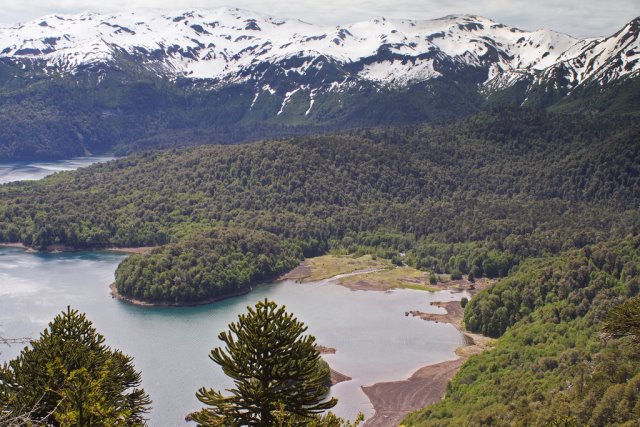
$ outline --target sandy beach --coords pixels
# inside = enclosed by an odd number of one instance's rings
[[[397,381],[380,383],[362,388],[374,407],[375,415],[363,424],[367,427],[387,427],[397,426],[408,413],[439,401],[444,395],[448,382],[457,372],[465,359],[457,357],[457,359],[423,367],[417,371],[409,379]]]

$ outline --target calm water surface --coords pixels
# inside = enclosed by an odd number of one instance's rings
[[[114,159],[113,157],[99,156],[93,156],[89,157],[80,157],[67,160],[62,160],[47,162],[22,162],[0,163],[0,184],[16,181],[25,180],[37,180],[57,172],[69,170],[73,170],[93,164],[93,163],[104,162]]]
[[[87,252],[56,254],[31,254],[19,249],[0,247],[0,335],[7,337],[37,337],[52,319],[69,305],[87,314],[99,332],[106,336],[108,344],[134,357],[136,366],[142,373],[144,387],[154,401],[149,425],[162,427],[185,426],[184,415],[201,407],[194,393],[201,386],[223,389],[232,384],[207,357],[211,349],[220,344],[216,336],[247,307],[267,297],[283,304],[307,325],[320,344],[338,349],[336,354],[324,356],[333,368],[354,378],[332,388],[332,394],[340,400],[335,412],[352,419],[360,410],[370,417],[373,413],[372,406],[359,387],[377,382],[408,378],[419,366],[455,358],[454,349],[463,342],[461,335],[450,325],[438,324],[404,316],[405,311],[417,309],[428,312],[445,312],[428,304],[432,301],[458,300],[466,294],[432,293],[410,290],[397,290],[389,293],[352,291],[328,280],[300,285],[290,281],[264,285],[247,295],[196,308],[154,308],[133,306],[111,298],[107,287],[113,281],[116,267],[125,257],[121,254],[102,252]],[[106,157],[89,157],[45,163],[0,163],[0,184],[13,181],[38,179],[58,171],[74,169],[112,158]],[[0,347],[0,361],[10,360],[20,352],[21,345]]]
[[[334,387],[332,392],[340,401],[335,412],[352,418],[359,411],[372,416],[372,407],[359,386],[384,381],[406,378],[419,367],[430,363],[454,358],[454,349],[462,343],[461,335],[450,325],[438,324],[404,316],[404,312],[413,309],[438,313],[441,309],[429,305],[430,301],[460,299],[464,294],[438,293],[410,290],[397,290],[389,293],[353,291],[326,280],[305,284],[288,281],[260,286],[250,294],[205,306],[192,308],[154,308],[133,306],[111,298],[108,286],[123,255],[108,252],[52,253],[31,254],[19,249],[0,247],[0,334],[7,337],[37,337],[55,315],[70,305],[86,313],[101,334],[106,336],[108,344],[134,357],[137,368],[142,371],[144,387],[153,400],[153,409],[150,415],[150,426],[184,426],[184,415],[200,406],[193,393],[200,387],[207,386],[222,389],[232,384],[207,357],[211,348],[220,344],[216,336],[247,307],[267,297],[285,305],[309,326],[309,332],[316,336],[320,344],[336,348],[337,354],[324,356],[333,368],[354,378]],[[0,360],[8,360],[20,352],[20,346],[2,347]]]

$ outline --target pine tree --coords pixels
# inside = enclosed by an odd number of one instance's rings
[[[219,347],[212,350],[209,357],[222,367],[225,374],[234,380],[235,387],[229,390],[231,396],[225,397],[220,392],[202,387],[197,393],[198,400],[210,407],[193,414],[193,419],[203,426],[275,426],[278,419],[287,418],[296,420],[296,425],[318,422],[318,415],[336,405],[337,399],[327,400],[328,387],[326,383],[329,371],[321,361],[320,356],[315,347],[315,337],[303,334],[308,330],[305,325],[274,302],[264,299],[253,308],[248,306],[248,314],[239,315],[238,321],[229,325],[230,332],[221,332],[218,338],[226,344],[224,349]]]
[[[26,347],[17,358],[0,367],[0,396],[1,416],[6,420],[20,420],[19,424],[40,424],[56,426],[137,426],[145,424],[144,416],[150,403],[148,395],[140,388],[141,376],[133,367],[132,358],[105,345],[103,336],[98,333],[85,315],[69,308],[58,315],[41,334],[39,339],[31,342],[31,348]]]

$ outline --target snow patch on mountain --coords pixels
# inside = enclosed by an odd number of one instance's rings
[[[403,61],[386,61],[377,62],[364,66],[363,70],[359,72],[359,76],[367,80],[383,83],[388,83],[395,86],[405,86],[412,83],[429,80],[442,75],[434,70],[433,60],[427,59],[423,60],[417,59],[409,64]]]
[[[638,18],[628,24],[618,33],[608,38],[581,40],[550,30],[525,31],[474,15],[455,15],[424,21],[379,18],[343,26],[323,27],[292,19],[281,19],[238,9],[222,8],[213,10],[167,10],[145,9],[116,14],[98,14],[87,12],[76,15],[52,14],[21,25],[0,27],[0,58],[42,65],[47,74],[75,73],[92,65],[109,64],[115,68],[123,55],[145,67],[169,78],[207,79],[224,84],[255,79],[257,91],[264,87],[268,67],[293,80],[309,76],[320,76],[323,68],[333,64],[340,72],[322,79],[316,86],[330,90],[354,84],[355,79],[393,87],[428,81],[464,67],[482,70],[486,73],[485,88],[494,89],[507,87],[525,78],[539,82],[562,75],[570,89],[596,81],[602,84],[629,76],[636,76],[640,71],[640,48],[638,40]],[[290,87],[282,107],[283,111],[295,88]]]

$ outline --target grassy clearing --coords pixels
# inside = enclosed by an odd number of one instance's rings
[[[341,285],[357,287],[357,283],[361,283],[366,282],[369,287],[382,290],[398,288],[412,289],[430,291],[436,291],[437,289],[428,285],[428,273],[423,272],[410,267],[392,267],[386,270],[347,277],[340,279]]]
[[[310,275],[305,277],[305,281],[315,281],[330,278],[340,274],[346,274],[361,270],[376,269],[391,269],[395,267],[388,260],[378,259],[373,259],[371,255],[366,255],[356,258],[345,256],[325,255],[318,257],[312,258],[305,261],[305,266],[310,268]],[[359,275],[356,277],[363,277]]]

